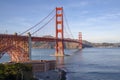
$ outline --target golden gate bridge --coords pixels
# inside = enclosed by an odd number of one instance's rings
[[[77,37],[80,39],[67,38],[65,37],[65,33],[64,18],[64,14],[63,7],[56,7],[56,9],[55,9],[51,12],[43,19],[40,22],[33,26],[28,29],[22,33],[20,34],[15,33],[14,35],[12,34],[0,34],[0,58],[2,58],[2,57],[6,52],[10,57],[12,62],[25,62],[31,60],[31,54],[32,42],[44,41],[47,42],[55,42],[55,56],[62,56],[66,55],[64,53],[64,42],[71,42],[78,43],[79,45],[79,49],[82,49],[82,34],[83,33],[79,32],[79,36]],[[53,19],[55,22],[55,32],[54,30],[55,35],[54,37],[50,37],[32,36],[39,31],[41,32],[44,30],[41,30],[47,26],[45,25],[48,25]],[[34,29],[35,27],[39,25],[49,17],[55,10],[55,15],[51,18],[44,24],[38,29],[31,33],[30,30]],[[27,36],[22,34],[24,34],[27,33],[29,34]],[[71,30],[70,32],[71,36],[72,36]],[[49,29],[48,30],[50,29],[50,27],[45,30]],[[68,26],[68,23],[67,24]]]

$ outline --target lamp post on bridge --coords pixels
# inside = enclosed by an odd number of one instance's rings
[[[31,54],[32,44],[31,35],[29,31],[28,36],[28,48],[29,60],[31,60]]]

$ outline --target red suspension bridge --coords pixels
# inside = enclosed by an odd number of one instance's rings
[[[65,28],[64,21],[64,12],[62,7],[58,7],[54,10],[42,20],[38,23],[27,30],[20,34],[15,33],[14,35],[8,34],[0,34],[0,59],[5,53],[9,54],[10,57],[12,62],[23,62],[27,61],[31,59],[31,54],[32,42],[44,41],[49,42],[55,42],[55,56],[64,56],[64,42],[72,42],[77,43],[79,44],[79,48],[82,49],[82,35],[80,31],[79,34],[79,38],[78,40],[71,38],[65,37],[65,33],[68,33]],[[54,30],[55,36],[53,37],[39,37],[34,36],[38,31],[43,32],[44,32],[43,28],[45,28],[52,20],[56,20],[54,21],[55,23],[55,32]],[[55,10],[56,12],[56,14],[50,19],[40,27],[38,29],[31,33],[29,32],[35,28],[48,18]],[[70,36],[72,36],[70,29],[71,28],[67,28],[69,29]],[[48,27],[50,28],[45,29],[47,30],[51,30],[52,28]],[[26,36],[22,34],[24,34],[27,33],[29,34]],[[67,26],[69,27],[67,21],[66,19]],[[48,33],[50,36],[49,32]]]

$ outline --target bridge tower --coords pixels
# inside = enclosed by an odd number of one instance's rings
[[[63,42],[64,36],[64,31],[63,26],[64,28],[63,21],[63,7],[57,7],[56,10],[56,49],[55,56],[64,56],[64,40]],[[62,40],[57,40],[60,39]]]
[[[82,49],[82,34],[83,33],[79,32],[79,37],[78,35],[79,39],[79,49]]]

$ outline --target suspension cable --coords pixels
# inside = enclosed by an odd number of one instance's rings
[[[37,30],[32,33],[31,35],[33,35],[37,32],[41,30],[43,28],[51,21],[52,21],[53,18],[54,20],[55,14],[49,21],[42,26]]]
[[[39,22],[30,28],[20,34],[21,35],[22,35],[27,32],[34,28],[41,23],[46,19],[53,13],[55,9],[53,9],[50,13]]]
[[[74,37],[69,26],[65,13],[66,12],[63,13],[65,17],[65,21],[69,31],[71,36],[72,36],[73,40],[74,38]]]

